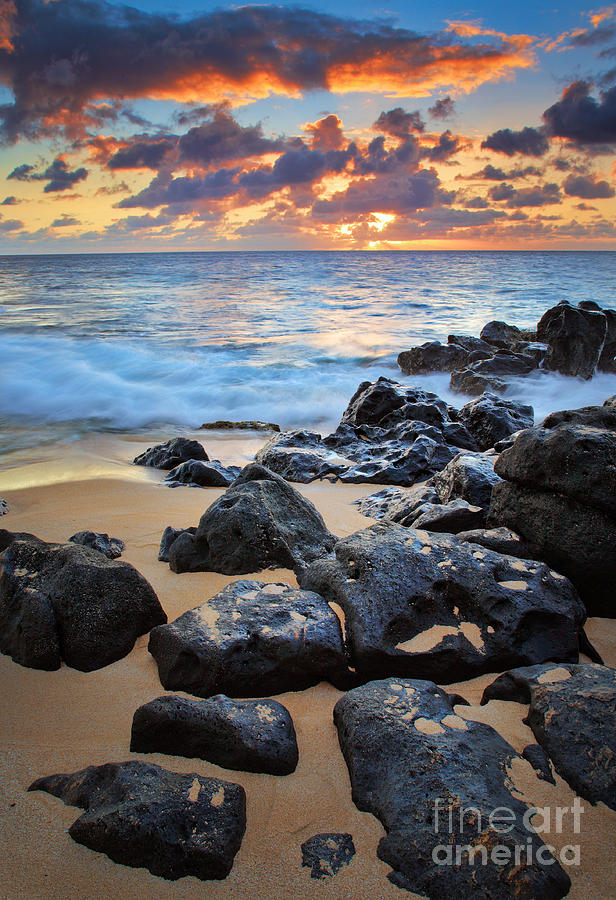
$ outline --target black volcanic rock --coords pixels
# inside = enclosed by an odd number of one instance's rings
[[[158,555],[158,560],[162,562],[169,562],[169,554],[171,546],[178,537],[183,534],[186,533],[193,535],[196,533],[196,527],[190,527],[186,529],[176,529],[171,526],[167,526],[162,535]]]
[[[485,393],[481,397],[466,404],[459,412],[459,419],[466,427],[474,437],[480,450],[486,450],[492,447],[499,441],[520,430],[532,426],[534,421],[533,407],[512,401],[502,399],[491,393]]]
[[[223,694],[199,701],[179,696],[164,695],[140,707],[133,716],[130,751],[140,753],[160,753],[205,759],[225,768],[287,776],[296,769],[298,759],[298,748],[292,719],[286,708],[274,700],[243,701],[233,700]]]
[[[452,698],[430,681],[390,678],[361,686],[344,695],[335,706],[334,719],[350,776],[353,800],[359,809],[377,816],[386,831],[378,846],[378,856],[393,868],[388,878],[399,887],[436,900],[455,897],[535,900],[539,897],[557,900],[569,892],[570,880],[556,860],[541,865],[536,852],[546,853],[539,836],[527,824],[530,809],[510,792],[508,769],[516,753],[492,727],[456,716]],[[506,828],[489,816],[499,808],[508,810]],[[500,848],[500,863],[491,855],[496,845]],[[462,863],[456,864],[456,848],[463,852]],[[516,860],[516,847],[525,849]],[[532,846],[529,862],[525,847]]]
[[[344,865],[349,865],[355,854],[355,849],[352,837],[349,833],[320,833],[311,837],[301,845],[302,855],[302,866],[311,868],[311,878],[322,879],[336,875]]]
[[[12,532],[5,529],[0,529],[0,553],[16,540],[27,541],[31,541],[45,543],[36,536],[30,533],[24,532]]]
[[[416,512],[417,514],[412,523],[413,528],[433,532],[443,532],[451,534],[456,534],[461,531],[482,527],[485,523],[485,510],[478,506],[474,506],[461,499],[455,499],[443,504],[423,504]]]
[[[279,476],[256,463],[246,467],[232,485],[204,512],[194,535],[185,532],[176,538],[170,547],[169,564],[174,572],[214,571],[229,575],[256,572],[271,566],[299,569],[317,558],[330,552],[336,539],[326,528],[322,518],[314,506]]]
[[[149,763],[134,760],[89,767],[69,775],[54,775],[36,780],[28,790],[46,792],[63,800],[65,804],[83,808],[85,812],[70,826],[69,835],[77,842],[106,855],[116,863],[134,867],[145,867],[153,874],[171,880],[191,875],[202,880],[223,879],[229,874],[243,838],[246,822],[245,812],[246,802],[244,789],[239,785],[193,773],[179,774]]]
[[[457,538],[462,541],[477,544],[499,553],[522,559],[529,559],[533,558],[525,544],[517,534],[509,529],[502,527],[489,529],[475,529],[457,533]]]
[[[334,556],[315,561],[299,578],[300,585],[340,605],[345,613],[346,638],[352,665],[363,679],[388,675],[429,676],[442,683],[465,679],[513,665],[508,660],[519,660],[516,665],[537,663],[553,659],[578,661],[578,630],[586,614],[576,592],[567,579],[552,572],[544,564],[512,558],[457,540],[454,536],[438,535],[381,522],[337,542]]]
[[[480,339],[499,348],[506,348],[522,338],[522,333],[517,326],[510,325],[502,321],[493,320],[487,323],[482,329],[480,333]]]
[[[562,424],[582,425],[594,428],[602,428],[616,433],[616,407],[608,398],[602,406],[587,406],[576,409],[557,411],[548,415],[541,424],[545,428],[553,428]]]
[[[558,773],[565,779],[575,792],[592,803],[602,802],[616,810],[616,670],[601,665],[580,664],[576,665],[540,665],[512,670],[503,674],[484,690],[482,704],[492,699],[510,700],[530,704],[527,720],[539,744],[546,752]]]
[[[463,348],[452,343],[444,345],[437,341],[433,341],[400,353],[397,358],[398,365],[405,375],[418,374],[427,374],[433,372],[450,372],[454,369],[464,365],[469,352]]]
[[[320,434],[305,430],[296,430],[275,435],[256,453],[255,461],[289,481],[300,483],[307,483],[331,474],[337,474],[344,469],[344,465],[337,464],[334,452],[326,446]]]
[[[203,446],[197,441],[184,438],[176,438],[150,448],[133,459],[134,464],[166,470],[172,469],[189,460],[200,460],[207,461],[209,458]]]
[[[166,690],[181,690],[202,697],[223,693],[237,697],[266,696],[292,690],[302,690],[323,680],[348,685],[348,673],[339,620],[325,600],[318,595],[283,584],[265,584],[255,581],[235,581],[198,608],[188,611],[170,624],[153,629],[150,635],[149,650],[156,660],[161,682]]]
[[[547,311],[542,317],[537,327],[538,340],[546,343],[549,349],[544,362],[544,368],[572,376],[578,376],[587,380],[591,378],[595,371],[603,350],[608,330],[607,319],[603,312],[589,309],[577,309],[566,303],[561,303]]]
[[[394,487],[388,487],[366,497],[357,499],[354,503],[362,514],[375,519],[385,519],[406,526],[411,525],[417,516],[417,510],[425,504],[437,503],[441,500],[431,483],[427,482],[410,488]]]
[[[360,425],[369,425],[388,427],[405,420],[418,420],[430,425],[440,426],[449,419],[447,404],[436,395],[420,389],[401,385],[381,376],[376,382],[362,382],[351,399],[341,419],[341,424]]]
[[[96,550],[73,543],[61,544],[46,543],[36,540],[14,540],[2,554],[2,573],[0,577],[0,650],[24,666],[51,670],[59,668],[62,661],[74,668],[87,672],[106,666],[129,653],[137,637],[168,620],[150,584],[128,563],[109,559]]]
[[[539,365],[534,354],[517,353],[507,350],[496,350],[494,354],[488,358],[481,358],[475,361],[470,359],[463,369],[453,370],[450,381],[451,390],[472,394],[480,394],[487,390],[502,392],[506,387],[511,378],[526,375]]]
[[[204,487],[228,487],[240,474],[241,468],[234,466],[226,467],[216,460],[207,461],[191,459],[171,469],[163,481],[171,487],[186,485]]]
[[[473,505],[488,509],[493,485],[501,480],[494,470],[495,457],[483,454],[469,453],[460,453],[442,470],[433,477],[431,482],[438,494],[441,503],[447,503],[455,499],[462,499]]]
[[[68,541],[74,543],[89,547],[101,553],[110,559],[115,559],[119,558],[125,548],[125,544],[121,539],[115,538],[110,538],[107,533],[98,533],[86,530],[77,533],[68,538]]]

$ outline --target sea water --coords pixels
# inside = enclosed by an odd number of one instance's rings
[[[403,377],[395,362],[398,352],[428,340],[445,340],[450,333],[476,334],[492,318],[532,328],[545,310],[561,300],[593,300],[606,307],[616,306],[616,252],[300,252],[232,252],[10,256],[0,257],[0,452],[41,442],[107,430],[133,431],[162,426],[178,431],[195,428],[205,421],[255,419],[326,431],[335,426],[357,384],[383,375],[434,390],[458,407],[469,399],[449,392],[447,375]],[[616,376],[600,375],[587,382],[542,372],[516,382],[506,395],[533,404],[538,418],[555,409],[600,402],[616,392]]]

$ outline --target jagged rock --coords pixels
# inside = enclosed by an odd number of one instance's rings
[[[40,539],[31,533],[21,532],[12,532],[5,529],[0,529],[0,553],[16,540],[35,541],[35,542],[39,541],[44,544]]]
[[[607,333],[607,319],[603,312],[586,309],[577,309],[564,302],[550,309],[543,315],[537,327],[538,340],[546,343],[549,349],[544,361],[544,368],[572,376],[578,376],[587,380],[593,375],[602,353]]]
[[[86,530],[78,532],[69,538],[68,541],[85,546],[88,546],[104,555],[110,559],[115,559],[119,558],[125,548],[125,544],[121,539],[115,538],[110,538],[107,533],[98,533]]]
[[[451,698],[433,682],[392,678],[367,684],[344,695],[335,706],[334,718],[351,781],[353,801],[361,811],[373,813],[387,832],[378,845],[378,856],[393,868],[388,878],[399,887],[430,898],[469,897],[534,899],[539,897],[557,900],[568,892],[571,882],[559,864],[549,853],[529,823],[531,812],[509,788],[508,768],[517,753],[496,731],[486,724],[465,720],[456,715]],[[507,809],[506,823],[490,815]],[[456,862],[456,849],[460,848],[461,858]],[[533,846],[529,861],[527,845]]]
[[[616,432],[582,425],[565,423],[549,428],[538,426],[522,431],[510,449],[506,450],[496,459],[495,470],[503,479],[540,491],[563,494],[587,506],[593,507],[612,517],[616,517]]]
[[[532,426],[534,421],[534,412],[532,407],[512,401],[502,399],[491,393],[486,394],[466,404],[459,412],[459,418],[476,440],[480,450],[486,450],[492,447],[499,441],[520,430]]]
[[[320,833],[311,837],[301,845],[302,855],[302,866],[311,868],[311,878],[322,879],[336,875],[344,865],[349,865],[355,854],[355,849],[352,837],[349,833]]]
[[[436,395],[417,388],[404,386],[381,376],[376,382],[362,382],[351,399],[341,419],[341,424],[360,425],[367,424],[386,428],[406,420],[418,420],[430,425],[440,426],[449,419],[447,404]]]
[[[501,480],[494,470],[495,457],[490,457],[482,454],[460,453],[442,470],[434,476],[431,482],[438,494],[441,503],[446,503],[454,499],[462,499],[473,505],[488,509],[493,485]]]
[[[200,430],[241,430],[264,431],[270,431],[279,432],[280,428],[279,424],[256,421],[239,421],[239,422],[224,420],[221,420],[209,423],[205,423],[200,426]]]
[[[547,354],[548,350],[548,345],[537,341],[528,341],[520,340],[511,344],[511,350],[515,353],[532,357],[539,368],[541,366]]]
[[[230,872],[244,835],[246,799],[244,789],[239,785],[193,773],[179,774],[149,763],[134,760],[89,767],[69,775],[54,775],[36,780],[28,790],[46,792],[63,800],[64,804],[82,807],[85,811],[70,827],[69,834],[75,841],[110,857],[114,862],[133,867],[145,867],[153,874],[171,880],[191,875],[203,880],[224,879]]]
[[[125,656],[132,648],[137,637],[168,620],[150,584],[129,563],[107,559],[101,552],[73,543],[60,545],[34,540],[14,540],[3,553],[0,580],[0,650],[24,666],[50,670],[58,669],[63,661],[71,667],[87,672],[103,667]]]
[[[453,371],[450,380],[450,386],[452,390],[471,394],[480,394],[487,390],[495,390],[501,392],[507,387],[508,379],[526,375],[538,366],[537,362],[532,354],[516,354],[507,350],[498,350],[489,358],[471,362],[462,369]]]
[[[483,672],[502,669],[512,657],[527,664],[554,659],[578,661],[578,630],[586,613],[571,583],[541,563],[504,556],[457,540],[454,536],[430,534],[392,524],[380,523],[337,542],[334,556],[318,560],[299,576],[300,585],[340,605],[345,613],[346,638],[352,665],[363,679],[386,675],[429,676],[442,683],[470,678]]]
[[[604,344],[597,366],[597,370],[605,372],[616,373],[616,311],[608,309],[601,312],[606,316],[607,324],[607,330]]]
[[[427,482],[410,488],[389,487],[371,495],[354,501],[362,515],[376,519],[385,519],[406,526],[411,525],[417,515],[416,511],[425,504],[438,503],[440,498],[433,486]]]
[[[227,487],[240,475],[241,468],[234,466],[226,467],[216,460],[210,460],[206,462],[201,460],[189,460],[170,470],[164,481],[168,486],[173,487],[184,485],[203,487]]]
[[[455,335],[448,335],[448,343],[457,345],[471,353],[478,351],[485,352],[490,356],[494,353],[494,346],[481,339],[473,336],[465,335]]]
[[[521,340],[523,334],[518,327],[506,323],[502,321],[493,320],[487,323],[482,329],[480,333],[480,339],[490,344],[500,348],[507,348],[514,342]]]
[[[204,513],[194,535],[185,532],[176,538],[169,551],[169,563],[172,570],[179,573],[189,571],[214,571],[229,575],[252,573],[271,566],[299,569],[317,558],[330,552],[335,542],[335,537],[329,532],[316,508],[282,478],[256,463],[244,468],[239,477]]]
[[[335,453],[325,445],[320,433],[303,430],[299,430],[277,434],[258,451],[255,458],[256,462],[275,472],[287,480],[299,483],[307,483],[331,474],[337,474],[350,464],[347,460],[343,463]]]
[[[2,499],[0,499],[0,516],[2,516],[8,514],[10,510],[10,508],[6,500]]]
[[[443,504],[424,504],[416,510],[416,516],[411,523],[413,528],[420,529],[430,532],[444,532],[452,534],[469,529],[480,527],[485,523],[485,510],[478,506],[474,506],[461,499],[456,499]]]
[[[549,758],[543,748],[537,744],[529,744],[522,752],[523,758],[530,762],[540,779],[552,784],[556,784],[554,777],[553,777]]]
[[[200,460],[207,461],[209,458],[203,446],[197,441],[184,438],[176,438],[150,448],[134,458],[133,464],[140,465],[166,470],[170,470],[185,462],[192,460]]]
[[[525,544],[516,533],[505,527],[488,529],[476,529],[457,533],[457,539],[465,542],[477,544],[499,553],[522,559],[529,559],[533,558]]]
[[[225,768],[287,776],[296,769],[298,758],[298,748],[292,719],[287,709],[275,700],[238,701],[221,694],[201,701],[175,696],[162,696],[140,707],[133,716],[130,750],[139,753],[159,753],[204,759]]]
[[[203,697],[224,693],[235,697],[266,696],[292,690],[302,690],[325,679],[335,684],[348,684],[348,673],[338,618],[322,597],[284,584],[265,584],[255,581],[238,581],[229,585],[203,605],[187,612],[168,625],[153,629],[150,635],[149,650],[157,662],[161,682],[166,690],[181,690]]]
[[[360,463],[340,473],[339,478],[343,483],[365,483],[411,485],[442,469],[457,453],[457,449],[442,442],[442,436],[438,434],[434,438],[422,433],[410,446],[403,447],[401,451],[386,452],[372,461]]]
[[[544,428],[553,428],[562,424],[584,425],[594,428],[600,428],[616,432],[616,411],[615,404],[608,399],[602,406],[587,406],[576,409],[559,411],[549,414],[542,423]]]
[[[616,670],[601,665],[580,664],[576,665],[540,665],[516,669],[503,674],[484,690],[482,704],[492,699],[511,700],[530,704],[527,721],[540,745],[548,755],[559,775],[564,778],[576,793],[594,804],[601,801],[611,808],[616,808]]]
[[[418,374],[427,374],[433,372],[450,372],[454,369],[464,365],[469,352],[463,348],[452,343],[444,345],[437,341],[433,341],[400,353],[397,358],[398,365],[405,375]]]
[[[169,562],[169,554],[171,546],[176,539],[182,534],[187,533],[193,535],[196,533],[196,527],[191,527],[187,529],[176,529],[171,526],[167,526],[164,531],[161,539],[158,556],[158,560],[162,562]]]

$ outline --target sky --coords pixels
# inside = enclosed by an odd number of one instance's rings
[[[398,0],[379,7],[365,0],[247,5],[140,0],[132,5],[101,0],[0,0],[0,253],[35,253],[218,250],[616,250],[616,6],[581,8],[573,1],[539,9],[525,0],[507,5],[479,0],[471,6],[437,0],[420,7]]]

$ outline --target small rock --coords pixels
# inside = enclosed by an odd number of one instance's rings
[[[238,421],[240,422],[221,420],[209,423],[205,423],[200,426],[200,430],[240,430],[263,431],[269,431],[280,432],[280,426],[274,423],[269,423],[257,421]]]
[[[8,504],[5,499],[0,499],[0,516],[2,516],[8,514],[10,510],[10,508]]]
[[[516,326],[510,325],[502,321],[493,320],[487,323],[482,329],[480,333],[480,339],[490,344],[500,348],[507,348],[513,343],[520,340],[522,336],[522,332]]]
[[[115,538],[110,538],[107,533],[98,533],[90,531],[81,531],[68,538],[68,541],[84,546],[88,546],[101,553],[109,559],[115,559],[119,558],[125,548],[125,544],[121,539]]]
[[[450,372],[454,369],[463,366],[468,355],[468,351],[463,348],[452,343],[444,345],[437,341],[433,341],[400,353],[397,359],[398,364],[404,375],[419,374],[427,374],[433,372]]]
[[[443,504],[424,504],[416,510],[417,516],[412,523],[413,528],[420,529],[430,532],[443,532],[453,534],[462,531],[483,526],[485,522],[485,511],[482,507],[474,506],[461,499],[456,499]]]
[[[302,866],[311,868],[311,878],[322,879],[336,875],[343,866],[349,865],[355,854],[355,849],[352,837],[349,833],[320,833],[310,838],[301,845],[302,853]]]
[[[189,460],[170,470],[163,482],[171,487],[182,485],[202,487],[227,487],[240,475],[241,468],[234,466],[226,467],[216,460]]]
[[[171,546],[176,539],[181,535],[185,533],[194,535],[196,531],[196,527],[190,527],[186,529],[176,529],[171,526],[167,526],[164,531],[161,539],[158,556],[158,560],[162,562],[169,562],[169,554]]]
[[[197,441],[184,438],[176,438],[150,448],[133,459],[134,464],[166,470],[170,470],[184,462],[192,460],[200,460],[207,461],[209,458],[203,446]]]
[[[525,429],[533,425],[534,419],[534,412],[532,407],[512,401],[504,400],[492,394],[486,392],[483,396],[466,404],[459,412],[459,418],[475,438],[480,450],[486,450],[494,446],[496,442],[504,439],[521,429]]]
[[[490,457],[483,454],[459,453],[447,466],[433,477],[431,481],[440,498],[441,503],[446,503],[455,499],[462,499],[473,505],[488,509],[493,485],[501,480],[494,470],[495,457]]]
[[[523,750],[522,757],[531,763],[537,774],[540,779],[552,784],[556,784],[554,777],[553,777],[549,758],[543,748],[537,744],[530,744]]]

